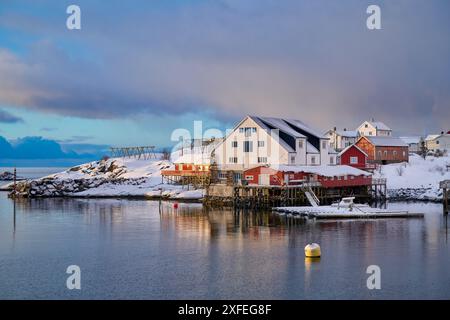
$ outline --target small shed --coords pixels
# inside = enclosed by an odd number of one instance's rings
[[[367,164],[368,154],[356,145],[353,145],[349,146],[344,149],[338,154],[339,164],[343,165],[347,165],[356,168],[361,169],[365,169],[367,168]]]

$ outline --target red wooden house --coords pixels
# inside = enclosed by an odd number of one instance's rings
[[[348,165],[352,167],[364,170],[368,167],[367,160],[369,155],[356,145],[352,145],[350,146],[349,146],[344,149],[338,154],[339,164],[344,165]]]
[[[367,161],[371,163],[378,163],[383,164],[403,162],[408,162],[409,158],[409,149],[407,144],[403,140],[399,138],[389,137],[378,137],[364,136],[359,138],[355,145],[365,152],[368,156]]]
[[[265,166],[260,166],[253,168],[244,171],[243,179],[250,185],[298,185],[307,182],[318,182],[322,187],[329,188],[352,186],[359,186],[370,185],[372,182],[372,174],[352,167],[343,165],[331,166],[294,166],[284,165],[277,168],[273,168]]]

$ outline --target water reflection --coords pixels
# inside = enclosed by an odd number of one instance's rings
[[[282,216],[270,212],[234,211],[230,209],[208,209],[199,204],[179,204],[176,209],[172,202],[113,199],[18,199],[15,204],[0,193],[0,297],[36,297],[36,293],[26,291],[30,283],[38,286],[43,280],[34,278],[26,267],[31,265],[42,276],[49,287],[40,297],[68,297],[65,291],[58,291],[56,274],[74,261],[82,263],[92,286],[80,294],[84,298],[218,298],[292,299],[305,298],[371,298],[376,297],[395,298],[401,291],[400,297],[450,297],[449,282],[450,257],[447,239],[448,230],[447,217],[443,217],[439,206],[430,204],[389,204],[394,209],[405,208],[427,213],[424,219],[338,220],[315,220]],[[378,264],[383,269],[383,292],[367,292],[365,285],[367,265]],[[304,259],[304,246],[312,242],[320,243],[322,250],[322,259]]]

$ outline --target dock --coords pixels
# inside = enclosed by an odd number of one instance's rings
[[[319,181],[312,181],[298,185],[284,185],[280,186],[276,185],[265,186],[261,185],[235,185],[230,187],[232,193],[229,197],[228,202],[232,204],[235,208],[244,209],[257,209],[264,208],[269,209],[275,207],[283,207],[307,205],[315,207],[320,205],[329,204],[344,197],[353,196],[360,202],[386,201],[386,179],[373,179],[372,184],[330,188],[323,187]],[[215,193],[208,193],[211,196]]]
[[[294,215],[295,216],[312,218],[317,219],[369,219],[392,218],[421,218],[425,215],[422,213],[411,213],[407,211],[388,211],[381,209],[373,208],[367,207],[369,208],[360,209],[356,208],[351,211],[347,209],[340,210],[335,207],[327,206],[321,207],[277,207],[273,208],[273,211],[278,213]]]

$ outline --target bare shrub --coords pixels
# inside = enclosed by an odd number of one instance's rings
[[[399,165],[396,169],[396,173],[397,171],[398,176],[402,176],[404,172],[404,167],[402,164],[400,167]]]

